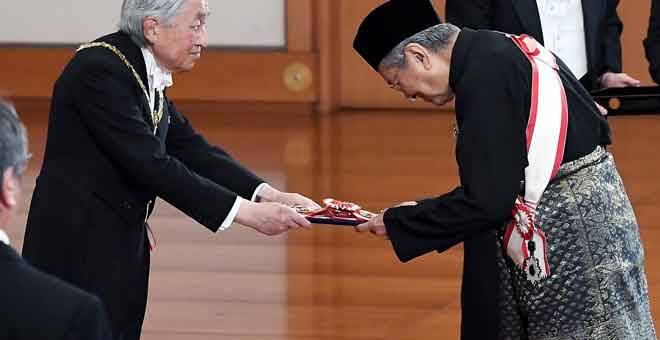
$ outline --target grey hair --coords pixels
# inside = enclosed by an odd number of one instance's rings
[[[380,66],[385,68],[396,67],[400,68],[405,66],[406,63],[404,50],[406,46],[412,43],[416,43],[435,52],[437,52],[447,47],[456,33],[460,32],[459,28],[449,23],[443,23],[426,29],[408,38],[392,49],[385,58],[381,61]]]
[[[147,42],[144,35],[143,24],[144,18],[153,17],[161,19],[166,24],[171,24],[173,20],[180,12],[186,0],[124,0],[122,5],[121,16],[119,27],[120,31],[127,33],[139,47],[147,47]]]
[[[26,131],[18,116],[14,107],[9,103],[0,98],[0,183],[2,183],[4,171],[9,168],[14,168],[15,174],[18,175],[29,158],[27,151],[27,136]]]

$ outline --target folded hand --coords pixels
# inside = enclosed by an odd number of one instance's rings
[[[600,81],[602,87],[607,88],[635,87],[640,86],[641,82],[625,73],[619,73],[607,72],[601,76]]]

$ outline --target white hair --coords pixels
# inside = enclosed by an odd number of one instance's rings
[[[0,98],[0,183],[2,182],[4,171],[9,168],[13,168],[17,176],[22,169],[29,158],[27,150],[27,138],[26,131],[17,114],[14,107],[9,103]]]
[[[455,33],[461,32],[459,28],[449,23],[444,23],[426,29],[408,38],[392,49],[385,58],[381,61],[380,66],[385,68],[396,67],[400,68],[406,65],[405,55],[404,51],[406,46],[412,43],[416,43],[426,48],[436,52],[447,47]]]
[[[153,17],[161,19],[166,24],[170,24],[180,11],[187,0],[124,0],[122,5],[121,16],[119,27],[121,31],[129,35],[136,44],[141,47],[146,47],[147,43],[144,35],[143,24],[144,19],[148,17]]]

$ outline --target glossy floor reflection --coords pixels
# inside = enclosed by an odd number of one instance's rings
[[[284,236],[270,238],[238,225],[221,234],[213,234],[162,201],[150,221],[157,237],[157,249],[153,255],[150,300],[143,338],[147,340],[255,339],[278,340],[457,339],[459,331],[459,296],[463,248],[458,246],[442,254],[429,254],[407,264],[398,263],[387,241],[355,233],[351,228],[318,226],[312,231],[296,231]],[[450,113],[413,111],[409,112],[350,111],[328,116],[320,116],[305,112],[272,112],[262,109],[219,110],[207,104],[203,110],[192,104],[191,121],[211,142],[222,146],[243,163],[276,186],[309,195],[316,199],[331,197],[355,201],[374,212],[402,201],[437,195],[453,188],[457,182],[451,127],[453,119]],[[657,179],[660,157],[656,150],[660,116],[611,118],[615,143],[613,150],[639,220],[646,249],[648,275],[656,324],[660,313],[660,248],[654,246],[660,241],[660,183]],[[47,103],[40,101],[23,101],[17,106],[28,127],[34,158],[25,177],[25,210],[28,204],[43,153],[47,120]],[[20,249],[26,214],[20,214],[9,229],[15,247]],[[178,105],[185,113],[187,105]]]

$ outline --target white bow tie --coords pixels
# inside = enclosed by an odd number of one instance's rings
[[[159,91],[161,91],[168,87],[172,86],[173,82],[171,73],[165,72],[161,68],[156,65],[155,69],[153,71],[152,77],[151,81],[153,81],[153,88]]]

